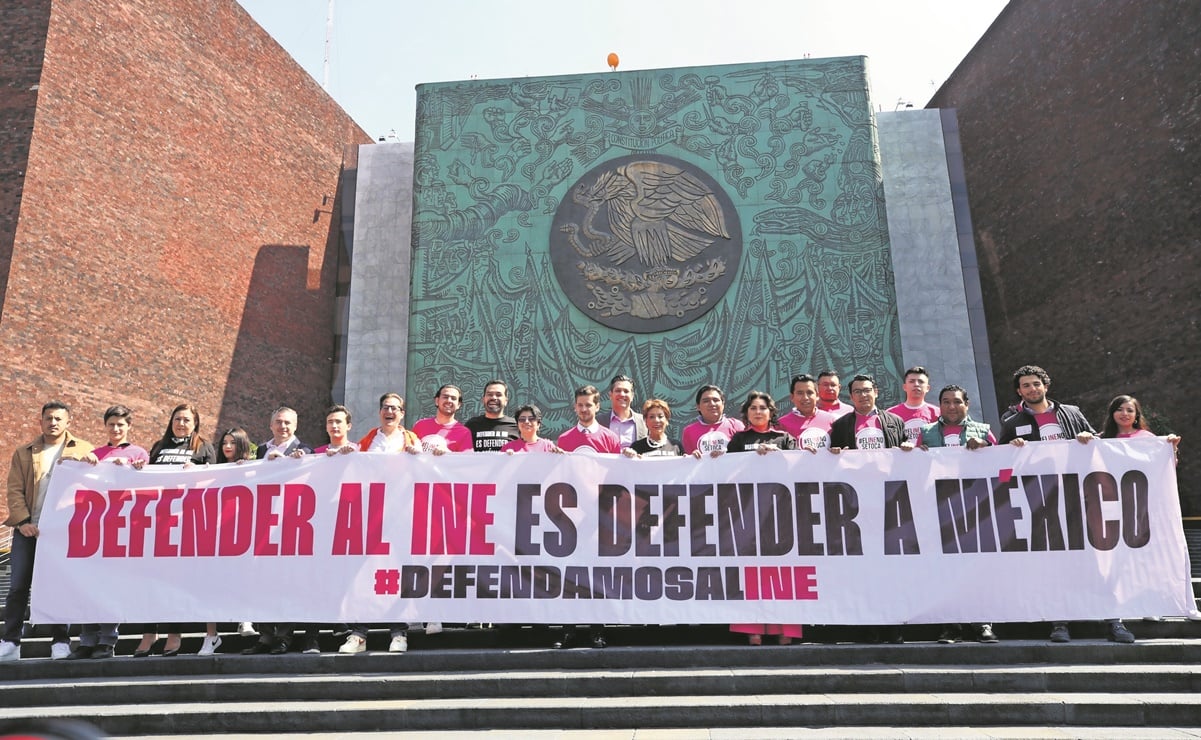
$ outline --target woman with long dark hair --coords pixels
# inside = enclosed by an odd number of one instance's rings
[[[212,444],[200,434],[201,416],[193,403],[181,403],[173,409],[164,434],[149,450],[149,465],[161,465],[204,464],[216,462],[216,453]],[[181,640],[180,627],[176,624],[148,624],[145,629],[141,642],[134,653],[134,657],[146,657],[152,654],[160,629],[168,634],[161,655],[168,657],[179,654]],[[135,463],[135,467],[143,467]]]

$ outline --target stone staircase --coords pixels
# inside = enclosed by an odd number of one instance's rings
[[[611,629],[611,648],[556,651],[545,648],[551,634],[542,629],[450,630],[436,637],[413,633],[407,655],[387,654],[387,632],[372,633],[367,654],[339,656],[335,635],[322,633],[322,655],[240,656],[236,651],[249,641],[230,636],[219,655],[111,659],[103,661],[49,661],[45,638],[25,640],[23,660],[0,665],[0,724],[50,718],[86,720],[112,735],[198,736],[265,733],[467,732],[486,729],[510,738],[540,731],[604,730],[623,731],[675,728],[674,737],[711,737],[724,728],[731,737],[784,737],[806,733],[926,738],[920,731],[964,734],[967,728],[1010,728],[1014,735],[1140,737],[1201,736],[1201,646],[1201,624],[1169,619],[1159,623],[1129,622],[1141,641],[1132,646],[1107,643],[1098,625],[1074,625],[1075,642],[1063,645],[1046,643],[1046,624],[996,625],[1002,643],[938,645],[933,626],[908,627],[904,645],[869,645],[845,642],[860,631],[830,627],[806,628],[806,643],[785,647],[747,647],[720,626]],[[185,653],[198,649],[199,634],[185,637]],[[117,652],[127,656],[137,641],[125,637]]]

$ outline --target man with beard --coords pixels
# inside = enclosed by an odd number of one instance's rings
[[[507,394],[507,383],[494,378],[485,385],[482,402],[485,412],[466,421],[465,425],[473,436],[473,447],[475,452],[498,452],[507,443],[520,438],[516,420],[512,417],[505,414],[508,399]]]
[[[1026,365],[1015,371],[1013,377],[1015,391],[1022,401],[1002,418],[1002,434],[999,442],[1022,446],[1028,442],[1073,439],[1086,444],[1097,436],[1095,431],[1078,407],[1056,402],[1048,398],[1050,383],[1049,374],[1040,366]],[[1135,637],[1124,625],[1120,619],[1108,619],[1108,641],[1128,644],[1135,642]],[[1049,640],[1058,643],[1070,642],[1071,638],[1067,622],[1055,622]]]
[[[422,450],[438,455],[448,452],[474,451],[474,443],[471,432],[454,417],[461,405],[461,391],[456,385],[446,384],[439,388],[434,398],[436,406],[436,416],[422,419],[415,424],[412,431],[419,438]],[[411,448],[410,452],[419,451]]]
[[[854,405],[854,412],[840,417],[831,425],[831,451],[836,453],[844,449],[872,450],[899,447],[903,449],[912,449],[913,445],[906,441],[903,421],[897,415],[876,408],[877,392],[873,376],[860,374],[855,376],[850,385],[851,395]]]

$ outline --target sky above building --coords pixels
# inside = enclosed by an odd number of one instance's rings
[[[743,0],[615,0],[588,2],[553,0],[447,0],[413,3],[396,0],[333,0],[332,26],[327,22],[331,0],[238,0],[251,16],[320,83],[325,82],[327,27],[333,27],[329,35],[328,92],[366,132],[376,139],[414,140],[415,88],[420,83],[605,72],[609,53],[620,56],[619,71],[858,55],[868,56],[873,107],[887,112],[908,106],[923,107],[1002,10],[1008,0]]]

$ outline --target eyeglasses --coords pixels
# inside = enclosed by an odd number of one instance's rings
[[[851,394],[856,395],[868,395],[876,391],[874,388],[869,387],[867,388],[858,388],[851,391]]]
[[[402,407],[394,405],[385,405],[380,407],[382,411],[387,411],[396,412],[403,411]]]
[[[526,416],[517,418],[518,423],[535,423],[539,421],[536,417]]]

